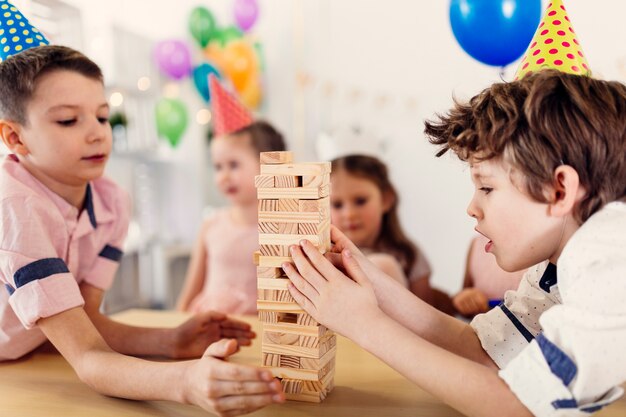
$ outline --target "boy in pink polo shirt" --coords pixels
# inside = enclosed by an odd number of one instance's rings
[[[238,345],[247,345],[254,336],[248,325],[217,313],[199,314],[175,329],[152,329],[133,327],[114,322],[98,312],[104,292],[110,286],[120,258],[129,218],[129,200],[119,187],[102,176],[111,148],[111,132],[101,72],[97,65],[80,53],[67,47],[42,45],[25,51],[17,45],[10,45],[8,51],[20,54],[0,56],[0,136],[12,154],[0,162],[0,281],[5,288],[0,293],[0,360],[19,358],[49,340],[69,362],[83,381],[103,394],[133,399],[163,399],[196,404],[208,410],[229,415],[242,414],[284,399],[279,383],[268,372],[252,367],[228,363],[221,360],[238,350]],[[127,355],[155,355],[177,358],[202,357],[194,361],[160,363],[137,359]],[[4,0],[0,0],[0,8],[20,13]]]

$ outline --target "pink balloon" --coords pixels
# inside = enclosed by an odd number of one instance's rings
[[[177,40],[165,40],[157,43],[154,52],[155,59],[161,71],[170,77],[177,80],[183,78],[191,73],[192,68],[191,55],[187,46],[184,42]]]
[[[238,27],[243,31],[248,31],[255,23],[257,19],[259,11],[259,8],[256,0],[235,0],[234,5],[234,15],[235,21]]]

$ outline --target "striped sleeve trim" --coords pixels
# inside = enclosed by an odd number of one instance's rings
[[[537,341],[542,353],[552,372],[556,376],[562,381],[565,386],[568,386],[577,374],[577,367],[573,360],[558,347],[549,340],[542,334],[537,336]]]
[[[529,332],[515,315],[502,303],[499,307],[516,328],[528,342],[531,342],[535,337]]]
[[[119,262],[123,256],[123,252],[119,249],[110,245],[106,245],[99,254],[99,256],[111,260],[115,262]]]
[[[19,288],[33,281],[46,278],[52,275],[70,272],[65,262],[59,258],[45,258],[26,265],[16,271],[14,277],[16,287]]]

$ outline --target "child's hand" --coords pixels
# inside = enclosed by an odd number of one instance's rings
[[[352,338],[364,329],[370,319],[375,316],[382,313],[378,307],[375,294],[369,280],[348,248],[341,253],[343,266],[351,279],[340,271],[327,259],[309,241],[303,241],[301,247],[294,246],[290,248],[295,265],[284,264],[283,268],[291,281],[289,288],[290,293],[303,309],[319,322],[348,337]]]
[[[173,330],[172,343],[172,350],[171,357],[176,358],[189,358],[200,357],[210,344],[224,338],[237,339],[237,346],[249,346],[252,339],[256,337],[255,333],[251,331],[250,325],[241,321],[229,318],[224,314],[210,311],[195,315],[184,323]]]
[[[488,311],[489,308],[488,303],[488,299],[484,293],[475,288],[465,288],[454,297],[452,301],[454,306],[461,315],[468,316],[473,316]]]
[[[280,382],[272,376],[271,372],[253,367],[225,362],[219,359],[230,356],[238,350],[237,341],[224,339],[209,346],[200,360],[189,367],[185,374],[183,393],[185,401],[199,406],[206,410],[216,413],[221,416],[234,416],[249,413],[272,403],[282,403],[285,399]]]
[[[343,257],[341,254],[342,251],[347,250],[352,254],[352,258],[368,278],[373,287],[378,298],[379,287],[378,283],[382,282],[386,283],[390,281],[397,281],[380,269],[365,255],[364,255],[352,241],[336,227],[331,225],[331,240],[333,244],[331,250],[324,255],[333,265],[346,275],[350,276],[343,264]],[[403,284],[402,288],[407,288]]]

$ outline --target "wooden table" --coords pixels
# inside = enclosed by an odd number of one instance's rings
[[[60,355],[37,353],[17,361],[0,364],[0,416],[15,417],[109,417],[113,416],[128,417],[158,417],[173,416],[180,417],[207,416],[206,412],[197,407],[162,401],[134,401],[105,397],[95,392],[79,381],[72,369]],[[252,416],[292,417],[305,416],[343,417],[394,416],[452,417],[462,415],[414,385],[386,365],[345,338],[338,336],[336,366],[335,388],[322,404],[291,402],[281,405],[274,405],[255,412]],[[183,314],[166,311],[130,310],[113,316],[117,320],[130,324],[146,326],[175,326],[187,318]],[[244,349],[231,359],[234,363],[260,364],[260,344],[257,340],[252,347]],[[626,400],[622,400],[598,413],[598,417],[617,417],[626,415]],[[256,319],[249,319],[255,330],[260,334],[260,324]]]

